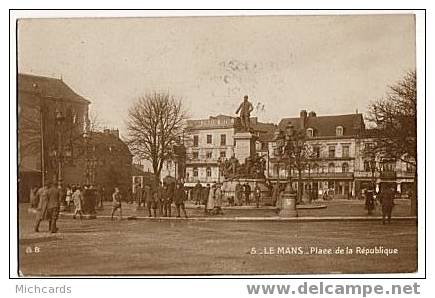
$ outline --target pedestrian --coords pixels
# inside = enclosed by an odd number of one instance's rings
[[[37,209],[39,204],[38,195],[37,195],[39,187],[36,185],[34,185],[30,190],[30,194],[29,196],[31,208],[36,209]]]
[[[210,184],[206,184],[206,186],[207,187],[203,188],[202,195],[202,201],[204,205],[204,211],[207,215],[207,206],[210,194]]]
[[[188,218],[185,208],[185,204],[184,202],[186,199],[186,193],[183,184],[179,183],[177,183],[174,192],[174,202],[176,207],[177,213],[177,218],[180,218],[180,209],[183,211],[185,218]]]
[[[194,195],[195,205],[199,205],[201,204],[202,192],[203,187],[202,186],[200,182],[198,181],[195,186],[193,190]]]
[[[60,193],[58,188],[52,183],[48,183],[47,187],[43,188],[40,194],[39,193],[41,202],[40,207],[41,207],[40,212],[34,227],[34,232],[39,232],[39,225],[42,220],[49,220],[49,230],[51,233],[55,233],[58,231],[56,223],[58,216],[60,204]]]
[[[372,215],[373,211],[375,208],[375,204],[374,193],[372,189],[370,189],[365,192],[365,208],[367,209],[368,215]]]
[[[104,202],[106,199],[106,192],[105,187],[103,184],[101,187],[101,204],[102,208],[104,206]]]
[[[120,213],[120,220],[122,220],[122,207],[121,203],[122,197],[118,187],[115,187],[115,190],[113,194],[112,195],[112,207],[111,220],[113,220],[113,218],[115,211],[119,209]]]
[[[217,215],[223,215],[222,206],[223,193],[222,192],[221,185],[217,183],[214,195],[214,204],[215,204],[213,213]]]
[[[256,205],[256,208],[259,208],[260,204],[261,196],[261,188],[259,186],[257,182],[255,182],[254,193]]]
[[[133,202],[133,197],[132,188],[130,187],[128,187],[126,195],[126,199],[125,197],[127,204],[132,204]]]
[[[242,204],[242,198],[243,188],[239,181],[237,181],[237,184],[235,186],[235,198],[234,202],[236,206],[241,206]]]
[[[215,205],[215,197],[216,185],[212,185],[212,186],[209,192],[209,195],[206,206],[206,214],[212,214],[212,210],[214,209]]]
[[[38,212],[35,223],[34,228],[34,232],[39,232],[39,228],[40,222],[44,220],[48,220],[47,214],[47,210],[46,208],[48,200],[48,183],[40,188],[39,188],[36,194],[36,195],[38,202],[38,206],[37,208]]]
[[[245,203],[248,207],[250,205],[250,201],[251,189],[250,185],[246,182],[244,187]]]
[[[72,200],[74,204],[75,208],[73,219],[75,219],[77,214],[81,215],[80,216],[80,220],[82,220],[83,213],[82,209],[83,197],[80,187],[78,186],[74,191],[72,195]]]
[[[387,186],[387,187],[381,189],[380,193],[379,194],[379,199],[382,209],[382,223],[385,224],[385,220],[387,219],[389,224],[391,223],[392,210],[395,204],[394,203],[394,197],[395,193],[393,189],[391,187]]]
[[[66,188],[66,207],[69,208],[72,202],[72,189],[70,185],[68,184]]]
[[[161,209],[162,193],[162,187],[160,183],[161,182],[158,182],[153,192],[153,197],[151,205],[152,210],[153,208],[153,212],[155,219],[157,216],[157,210],[159,210]],[[162,213],[158,214],[161,215],[161,214]]]
[[[148,211],[148,216],[151,217],[152,217],[151,211],[153,203],[153,194],[150,185],[146,184],[145,185],[143,189],[143,193],[144,207],[145,205]]]
[[[143,189],[141,183],[137,183],[134,188],[134,201],[138,204],[139,208],[143,203]]]
[[[170,186],[164,184],[162,193],[163,201],[163,211],[164,217],[171,217],[171,206],[173,198],[174,193]]]
[[[272,188],[272,204],[275,206],[277,206],[279,197],[279,184],[277,183],[275,183]]]

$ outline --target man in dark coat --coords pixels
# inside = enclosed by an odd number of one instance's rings
[[[250,204],[250,200],[251,188],[249,184],[247,182],[244,186],[245,202],[248,207]]]
[[[185,218],[188,218],[185,208],[184,202],[186,198],[186,193],[184,189],[184,187],[181,183],[177,183],[176,187],[174,191],[174,202],[176,207],[177,213],[177,217],[180,217],[180,208],[181,208],[184,214]]]
[[[202,188],[203,188],[200,182],[198,181],[195,186],[193,190],[194,197],[195,203],[195,205],[199,205],[201,204],[202,192]]]
[[[45,187],[43,187],[39,193],[40,200],[41,202],[40,207],[40,211],[37,218],[34,228],[34,232],[39,232],[39,226],[41,221],[45,219],[49,220],[49,230],[51,233],[55,233],[58,231],[56,223],[58,216],[60,204],[60,194],[59,190],[55,185],[50,183]]]
[[[385,224],[385,219],[387,218],[390,225],[391,221],[392,210],[394,206],[394,198],[395,194],[393,189],[390,187],[385,187],[387,188],[382,188],[379,194],[379,200],[381,204],[382,208],[382,223]]]
[[[366,198],[365,204],[366,206],[367,212],[368,210],[368,215],[370,215],[372,214],[374,209],[375,209],[375,206],[374,193],[372,189],[368,189],[365,194]]]
[[[144,203],[143,196],[143,192],[142,185],[139,183],[138,182],[135,186],[134,191],[134,200],[135,200],[139,207],[143,204],[145,205]]]
[[[150,185],[146,184],[143,189],[143,192],[142,196],[144,201],[144,205],[145,205],[148,211],[148,216],[150,217],[152,216],[151,211],[153,203],[153,193]]]
[[[163,206],[163,213],[164,217],[171,217],[171,206],[173,198],[173,190],[172,185],[164,185],[163,188],[162,196]]]

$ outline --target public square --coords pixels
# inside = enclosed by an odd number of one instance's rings
[[[188,214],[198,220],[169,220],[111,220],[105,217],[89,220],[74,220],[69,216],[62,216],[58,223],[59,233],[53,234],[47,232],[47,223],[41,224],[41,233],[34,233],[32,229],[34,214],[22,208],[20,215],[20,234],[19,245],[21,274],[25,276],[64,275],[177,275],[254,274],[323,273],[359,273],[412,272],[417,270],[417,227],[415,219],[403,220],[394,219],[391,225],[382,225],[379,220],[305,221],[284,222],[276,221],[243,221],[229,220],[212,221],[199,217],[200,210],[188,208]],[[278,254],[276,250],[280,247],[300,247],[307,252],[311,247],[326,249],[346,246],[351,248],[380,246],[399,250],[397,255],[356,255]],[[300,216],[336,216],[340,214],[347,216],[365,216],[365,211],[361,202],[333,202],[325,209],[300,211]],[[242,216],[272,216],[273,210],[264,209],[226,210],[223,218]],[[397,204],[394,215],[400,217],[406,216],[409,206]],[[126,218],[135,212],[131,205],[124,204]],[[265,254],[251,254],[252,248]],[[109,212],[109,204],[99,215]]]

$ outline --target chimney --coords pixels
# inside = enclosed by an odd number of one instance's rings
[[[305,129],[305,127],[307,116],[307,111],[305,110],[301,110],[300,115],[300,129]]]
[[[119,138],[119,130],[117,129],[111,129],[110,132],[111,135],[117,137],[115,138]]]
[[[316,117],[316,113],[314,111],[310,111],[308,115],[308,117]]]

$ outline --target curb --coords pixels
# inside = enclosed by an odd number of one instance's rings
[[[187,218],[167,217],[161,217],[153,218],[155,217],[135,216],[127,216],[122,219],[125,220],[137,220],[160,221],[249,221],[266,221],[289,222],[311,222],[334,221],[381,221],[382,217],[378,216],[366,217],[367,216],[353,217],[298,217],[286,218],[275,216],[277,217],[191,217]],[[407,217],[392,217],[392,221],[417,220],[417,217],[413,216],[409,216]],[[108,215],[98,215],[93,218],[83,218],[86,219],[109,219],[112,217]],[[61,218],[72,218],[72,214],[60,213]],[[117,215],[114,219],[118,220]]]

